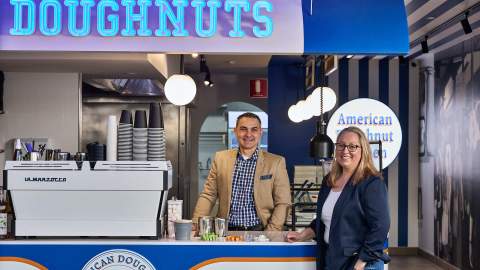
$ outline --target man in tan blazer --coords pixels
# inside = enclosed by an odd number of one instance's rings
[[[219,208],[217,216],[228,220],[229,230],[282,230],[286,219],[289,206],[291,202],[290,186],[284,158],[259,149],[258,145],[262,135],[261,121],[259,117],[252,113],[246,113],[239,116],[234,131],[239,144],[239,148],[217,152],[202,192],[199,197],[193,215],[193,222],[197,223],[199,217],[209,215],[218,198],[219,202]]]

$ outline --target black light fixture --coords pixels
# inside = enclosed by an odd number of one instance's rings
[[[421,41],[422,54],[423,53],[427,53],[429,52],[428,41],[427,42],[428,37],[426,35],[423,41]]]
[[[464,32],[466,34],[472,33],[472,29],[470,24],[468,20],[468,12],[466,12],[465,15],[465,17],[460,21]]]
[[[402,65],[408,64],[409,60],[408,57],[407,57],[400,55],[399,57],[398,55],[399,64]]]
[[[320,91],[320,118],[317,122],[316,134],[311,138],[310,143],[310,156],[318,160],[323,160],[331,158],[333,154],[334,146],[333,142],[330,137],[326,133],[326,129],[325,114],[323,111],[323,91]],[[322,79],[321,86],[325,86],[325,77],[324,66],[322,63],[319,68],[320,72],[320,78]],[[324,60],[320,57],[320,64]]]
[[[4,114],[4,81],[5,77],[4,76],[4,72],[2,71],[0,71],[0,114]]]
[[[326,124],[323,120],[323,116],[322,119],[317,122],[317,131],[314,137],[311,138],[310,143],[310,156],[318,160],[323,160],[331,158],[333,154],[333,150],[334,146],[333,142],[330,137],[326,133]]]
[[[211,79],[211,74],[204,55],[201,55],[200,60],[200,73],[205,73],[204,85],[206,86],[213,87],[214,85],[213,81]]]
[[[209,71],[209,69],[207,65],[206,58],[204,55],[201,55],[200,58],[200,73],[208,73]]]
[[[206,73],[206,75],[204,81],[204,85],[207,86],[213,87],[214,85],[213,81],[212,83],[210,72]]]

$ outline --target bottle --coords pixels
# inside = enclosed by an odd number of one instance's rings
[[[21,149],[22,147],[20,139],[16,139],[15,143],[15,147],[14,151],[13,158],[12,160],[17,161],[21,161],[22,159],[22,151]]]
[[[8,196],[12,194],[8,194],[6,190],[4,191],[5,197],[6,206],[7,220],[7,238],[12,238],[14,234],[13,230],[14,226],[14,222],[13,205],[11,196]]]
[[[4,239],[8,238],[8,215],[7,211],[6,194],[5,190],[0,190],[0,235],[0,239]]]

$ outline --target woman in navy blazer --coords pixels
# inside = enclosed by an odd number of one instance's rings
[[[388,256],[384,254],[383,250],[390,224],[387,190],[386,186],[382,179],[381,175],[374,166],[369,143],[364,134],[358,127],[348,127],[341,131],[335,145],[335,157],[330,174],[326,176],[319,192],[317,207],[317,219],[312,222],[309,227],[301,232],[289,232],[286,237],[289,242],[310,240],[316,236],[318,248],[317,269],[325,270],[356,269],[354,270],[383,269],[384,263],[389,261]]]

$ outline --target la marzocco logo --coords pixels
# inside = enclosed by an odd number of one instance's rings
[[[116,249],[103,252],[99,254],[90,260],[81,270],[99,270],[103,269],[114,270],[156,270],[154,266],[144,257],[137,253],[129,250]]]
[[[67,180],[67,178],[63,177],[25,177],[25,182],[66,182]]]

